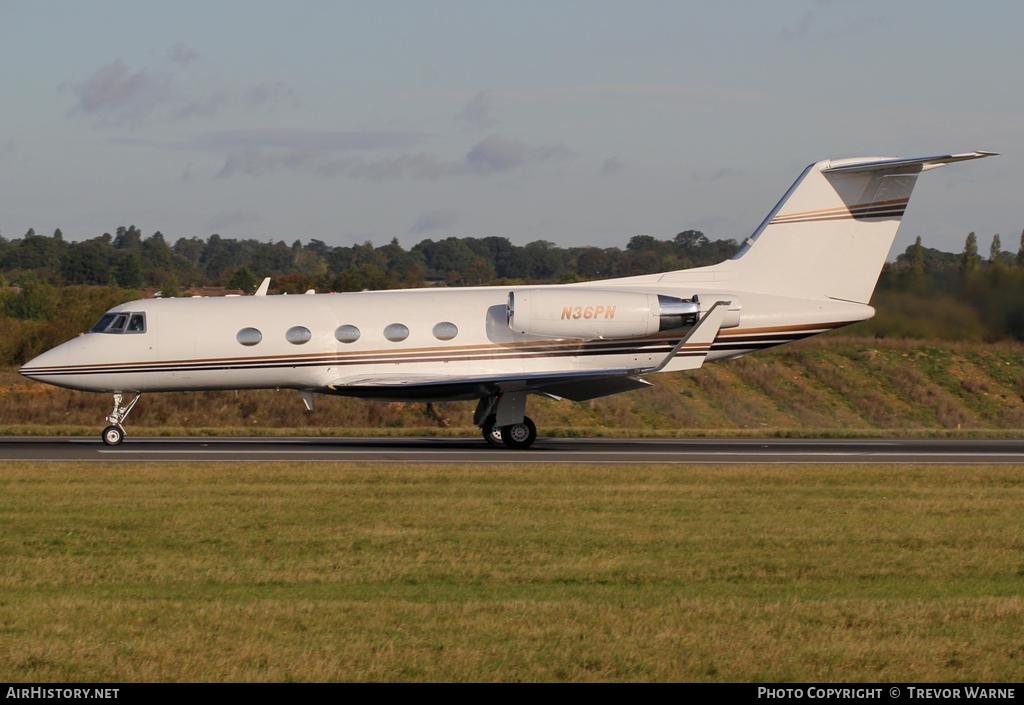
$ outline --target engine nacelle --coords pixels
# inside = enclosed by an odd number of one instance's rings
[[[655,294],[569,287],[559,287],[547,289],[519,289],[508,293],[508,325],[514,332],[542,337],[589,339],[641,337],[668,330],[682,329],[696,324],[700,311],[700,304],[696,296],[690,300]]]

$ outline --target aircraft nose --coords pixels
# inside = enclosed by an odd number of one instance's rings
[[[18,370],[22,376],[41,382],[62,386],[78,388],[73,376],[74,367],[80,365],[81,361],[75,359],[74,350],[78,348],[77,339],[73,339],[44,352],[25,363]]]
[[[60,349],[64,345],[60,345],[38,355],[27,362],[18,370],[20,374],[28,378],[43,381],[41,378],[53,373],[55,369],[65,365],[65,354]]]

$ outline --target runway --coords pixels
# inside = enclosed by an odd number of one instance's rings
[[[191,461],[215,462],[310,461],[402,463],[449,463],[728,464],[774,463],[781,464],[831,463],[1024,464],[1024,440],[817,439],[539,439],[532,449],[524,451],[490,448],[479,438],[340,438],[321,437],[255,438],[129,438],[119,447],[107,447],[96,437],[0,437],[0,461],[89,461],[96,462]]]

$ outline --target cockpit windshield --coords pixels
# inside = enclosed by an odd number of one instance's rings
[[[118,314],[105,332],[116,333],[122,333],[125,329],[128,319],[128,314]]]
[[[90,332],[104,332],[113,320],[115,318],[115,314],[109,313],[105,313],[101,318],[90,330]]]
[[[89,331],[95,333],[120,334],[126,333],[133,334],[141,334],[146,332],[146,318],[144,312],[119,312],[115,313],[107,312]]]

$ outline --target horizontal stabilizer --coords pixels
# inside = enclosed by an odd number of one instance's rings
[[[998,155],[994,152],[984,151],[974,151],[965,153],[912,158],[896,158],[875,160],[864,162],[842,163],[822,169],[822,173],[828,174],[837,173],[884,172],[917,173],[951,163]]]

